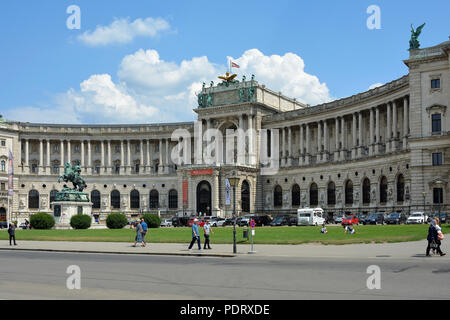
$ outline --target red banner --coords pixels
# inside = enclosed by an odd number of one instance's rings
[[[213,174],[213,170],[211,169],[204,169],[200,170],[191,170],[191,176],[200,175],[211,175]]]
[[[186,207],[188,206],[188,181],[186,180],[184,180],[182,184],[183,190],[182,189],[183,195],[183,206]]]

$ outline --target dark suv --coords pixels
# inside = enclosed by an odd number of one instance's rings
[[[385,224],[402,224],[406,223],[406,215],[403,213],[392,213],[390,214],[389,214],[385,222],[387,223]]]
[[[255,225],[258,226],[269,226],[272,221],[272,218],[270,216],[266,215],[262,216],[256,216],[253,218],[255,221]]]
[[[384,224],[384,214],[382,213],[372,213],[367,216],[364,222],[364,224]]]

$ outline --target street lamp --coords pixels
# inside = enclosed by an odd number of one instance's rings
[[[233,234],[233,253],[235,254],[237,253],[236,240],[236,218],[237,220],[236,213],[236,187],[238,184],[240,180],[241,179],[237,176],[235,171],[232,172],[232,177],[228,177],[229,182],[233,189],[233,210],[234,222],[233,227],[234,225]]]
[[[434,183],[436,184],[438,188],[437,187],[438,199],[438,216],[440,220],[441,201],[441,190],[443,190],[442,187],[444,183],[443,181],[439,180],[438,180]]]
[[[423,197],[424,201],[424,214],[425,216],[426,206],[426,196],[427,192],[422,192]]]

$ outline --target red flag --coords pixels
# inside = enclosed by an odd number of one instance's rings
[[[240,68],[240,66],[233,62],[231,62],[231,68]]]

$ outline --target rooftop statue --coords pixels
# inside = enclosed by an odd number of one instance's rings
[[[236,74],[229,75],[231,74],[228,72],[227,71],[225,76],[219,76],[218,78],[223,80],[224,81],[229,82],[233,82],[234,78],[238,75]]]
[[[412,23],[411,26],[411,38],[409,42],[410,43],[410,47],[409,50],[418,49],[419,49],[420,45],[418,38],[421,33],[422,30],[425,25],[425,23],[415,29],[414,31],[414,29]]]

